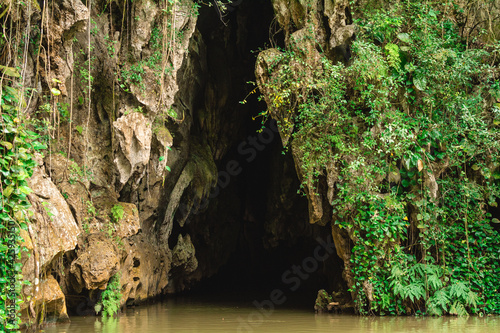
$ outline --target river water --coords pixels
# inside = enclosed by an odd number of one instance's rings
[[[186,332],[216,332],[220,333],[233,332],[291,333],[296,332],[340,332],[344,333],[357,332],[422,332],[477,333],[481,332],[490,333],[500,332],[500,317],[473,317],[465,318],[449,317],[435,318],[427,317],[423,318],[415,317],[361,317],[352,315],[330,314],[316,315],[312,310],[299,308],[278,306],[273,309],[265,306],[259,310],[252,303],[220,302],[205,299],[177,298],[150,305],[146,305],[128,309],[118,317],[106,320],[96,317],[72,317],[70,323],[45,327],[43,331],[47,333],[54,333],[101,332],[105,333],[130,332],[152,333],[167,332],[177,333]]]

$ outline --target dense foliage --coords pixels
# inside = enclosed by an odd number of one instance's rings
[[[279,120],[282,132],[289,135],[291,149],[300,162],[304,190],[310,197],[319,194],[323,183],[333,184],[333,222],[349,236],[352,245],[351,262],[346,265],[353,277],[349,286],[359,313],[396,314],[424,313],[429,315],[480,313],[500,313],[500,235],[493,227],[499,220],[495,213],[500,193],[500,87],[498,64],[500,44],[488,30],[464,35],[465,28],[457,18],[465,12],[456,2],[441,3],[409,1],[402,4],[391,4],[390,9],[372,7],[359,10],[364,15],[356,22],[359,28],[351,47],[353,56],[347,63],[333,62],[326,52],[311,50],[303,40],[292,40],[288,48],[274,57],[264,89],[269,108],[268,113]],[[315,38],[311,28],[310,40]]]
[[[19,75],[15,69],[4,67],[1,88],[0,135],[0,233],[1,237],[0,250],[0,331],[15,329],[20,324],[18,311],[22,300],[20,296],[22,281],[20,257],[21,257],[21,244],[23,239],[20,235],[20,229],[27,229],[27,209],[31,207],[27,197],[31,191],[26,180],[31,176],[36,165],[33,153],[38,150],[44,149],[46,147],[37,141],[38,135],[27,128],[28,123],[19,110],[23,105],[20,86],[13,80]]]

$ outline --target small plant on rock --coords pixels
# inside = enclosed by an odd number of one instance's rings
[[[121,293],[120,290],[120,280],[121,274],[117,273],[111,277],[105,290],[101,295],[101,300],[95,305],[94,310],[98,313],[102,311],[102,317],[111,317],[118,313],[120,306]]]
[[[111,210],[112,218],[113,222],[117,223],[122,220],[122,219],[124,215],[124,211],[123,206],[118,204],[119,205],[114,205]]]

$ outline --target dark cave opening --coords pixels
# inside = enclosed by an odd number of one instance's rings
[[[491,219],[490,224],[493,229],[500,233],[500,211],[499,202],[495,202],[495,205],[493,206],[490,205],[488,208],[488,211],[491,215]]]
[[[282,306],[312,309],[317,291],[321,289],[340,291],[346,291],[347,287],[342,279],[343,263],[336,253],[330,235],[330,225],[322,226],[309,224],[307,198],[297,193],[299,182],[296,176],[292,157],[288,154],[282,155],[283,148],[278,135],[260,151],[256,150],[255,158],[248,161],[244,158],[254,155],[241,155],[237,147],[249,142],[248,137],[259,137],[256,129],[249,125],[249,136],[230,150],[219,164],[219,171],[231,161],[237,161],[241,167],[241,173],[232,178],[230,182],[210,204],[206,212],[189,229],[197,250],[197,256],[202,271],[209,272],[208,276],[190,290],[189,295],[207,295],[215,299],[219,298],[251,302],[256,299],[265,299],[275,290],[282,291],[288,301]],[[209,225],[216,242],[210,241],[195,231],[200,224]],[[221,242],[228,247],[221,247],[217,241],[220,237],[235,237],[235,242]],[[225,260],[217,262],[213,258],[218,256],[221,250],[226,256]],[[224,224],[231,224],[234,229],[229,233],[224,233]]]
[[[207,48],[207,66],[204,108],[209,115],[194,117],[194,131],[210,145],[219,174],[216,194],[210,199],[207,208],[190,217],[190,222],[182,228],[176,223],[169,239],[172,249],[179,234],[189,234],[196,249],[196,255],[199,265],[190,282],[186,282],[182,272],[172,272],[172,292],[191,290],[189,294],[238,294],[265,295],[276,289],[283,290],[290,298],[307,299],[307,306],[312,307],[317,291],[323,288],[330,291],[346,290],[342,277],[343,264],[333,248],[320,244],[330,244],[330,226],[309,225],[307,198],[297,193],[300,186],[291,154],[284,151],[275,123],[269,120],[263,125],[259,114],[267,106],[257,98],[258,94],[248,94],[254,88],[248,81],[255,81],[254,67],[258,49],[284,45],[284,35],[278,31],[270,31],[274,16],[272,5],[267,1],[240,1],[229,10],[226,16],[221,17],[216,9],[205,7],[201,9],[197,27]],[[221,104],[211,103],[209,98],[213,95],[228,102]],[[207,118],[211,118],[222,125],[207,126]]]

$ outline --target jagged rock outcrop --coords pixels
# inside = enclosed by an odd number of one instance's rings
[[[286,43],[289,50],[303,56],[302,60],[293,60],[290,65],[294,72],[304,73],[304,77],[314,77],[314,71],[320,60],[319,48],[331,58],[340,61],[347,61],[346,54],[349,44],[355,33],[355,29],[353,25],[348,1],[326,1],[272,0],[278,21],[287,34]],[[291,135],[294,129],[292,118],[293,114],[285,110],[274,109],[270,116],[282,124],[289,124],[289,126],[280,126],[280,136],[284,146],[288,145],[291,149],[296,172],[301,182],[305,183],[304,188],[308,198],[309,223],[314,224],[325,225],[332,221],[332,203],[335,181],[338,175],[334,164],[327,167],[326,183],[314,184],[306,178],[302,164],[302,153],[298,148],[300,139],[291,141]],[[258,86],[262,92],[267,105],[273,105],[274,101],[269,97],[273,95],[272,87],[268,84],[280,65],[279,60],[282,53],[276,47],[259,52],[255,72]],[[332,233],[338,256],[344,261],[344,279],[349,286],[353,282],[350,271],[350,236],[332,222]]]
[[[198,267],[198,262],[196,258],[196,252],[193,244],[189,235],[183,236],[179,234],[177,243],[174,248],[172,252],[172,266],[181,268],[184,272],[191,273]]]
[[[132,112],[117,119],[113,124],[120,148],[114,160],[120,175],[120,183],[125,184],[134,172],[141,175],[150,157],[152,133],[151,124],[142,113]]]
[[[261,126],[252,120],[263,106],[256,101],[238,103],[251,91],[245,83],[254,79],[253,66],[255,59],[251,52],[267,42],[274,9],[277,19],[287,31],[283,36],[276,31],[272,45],[295,40],[297,47],[309,50],[312,59],[317,57],[316,47],[308,41],[305,26],[307,17],[313,21],[325,49],[335,49],[352,37],[352,30],[344,2],[313,2],[319,14],[311,15],[305,1],[269,1],[242,2],[230,12],[230,20],[223,22],[213,7],[198,8],[192,0],[158,3],[151,1],[133,1],[127,9],[122,3],[99,1],[92,3],[91,13],[79,0],[47,3],[57,18],[48,25],[53,28],[42,39],[40,76],[30,75],[33,86],[59,90],[60,94],[49,103],[34,97],[31,108],[43,107],[60,116],[49,131],[53,145],[34,176],[33,208],[36,220],[31,227],[45,228],[56,235],[71,228],[70,237],[61,240],[55,235],[50,245],[41,236],[24,235],[34,256],[23,259],[30,278],[57,282],[65,297],[68,313],[92,314],[94,305],[113,274],[121,274],[122,304],[133,304],[164,293],[176,292],[189,288],[195,282],[214,275],[239,250],[249,252],[254,265],[265,250],[274,250],[284,243],[291,248],[303,237],[314,238],[318,233],[305,222],[305,200],[296,198],[297,183],[292,159],[281,160],[278,139],[261,142],[255,131]],[[314,221],[326,221],[322,200],[312,197]],[[49,212],[57,216],[49,227],[43,201],[49,202]],[[274,156],[273,163],[252,162],[259,155]],[[266,51],[270,59],[280,51],[276,48]],[[265,76],[265,62],[259,62],[263,69],[258,79]],[[31,70],[35,72],[36,59],[31,59]],[[280,133],[284,143],[290,134]],[[27,287],[25,296],[35,292]],[[331,35],[334,25],[339,32]]]
[[[317,98],[321,101],[321,89],[314,77],[331,77],[320,62],[322,57],[331,64],[344,63],[348,69],[356,60],[350,60],[350,45],[356,36],[356,29],[351,16],[351,10],[362,11],[373,4],[364,1],[272,0],[276,18],[285,33],[285,48],[271,47],[259,53],[255,70],[257,84],[268,107],[268,114],[280,124],[280,138],[291,152],[294,159],[296,171],[308,200],[309,223],[320,225],[331,224],[331,230],[337,253],[343,262],[343,277],[348,286],[355,285],[352,260],[353,246],[361,237],[351,230],[339,228],[334,222],[342,220],[342,215],[334,205],[336,195],[344,191],[340,174],[343,167],[334,163],[337,152],[342,150],[333,142],[323,146],[305,145],[310,137],[321,136],[328,137],[329,133],[313,133],[320,127],[315,127],[306,134],[300,132],[300,125],[307,126],[302,119],[308,119],[306,113],[319,111],[313,107]],[[468,13],[475,13],[469,16],[461,9],[440,15],[456,23],[460,31],[460,36],[469,44],[472,39],[478,41],[478,45],[485,45],[500,26],[492,23],[491,14],[498,11],[498,5],[480,3],[458,2],[456,8],[466,7]],[[437,199],[441,197],[440,179],[450,163],[446,158],[438,161],[419,161],[418,171],[423,176],[420,180],[427,192],[415,194],[415,202],[423,201],[424,197],[438,206]],[[373,177],[374,188],[401,182],[401,175],[397,168],[389,167],[387,171]],[[369,304],[374,301],[375,287],[369,279],[357,284]],[[315,155],[309,151],[314,149],[330,152],[332,157],[327,156],[318,170],[310,165]],[[351,82],[359,78],[342,78],[347,85],[346,96],[347,104],[358,98],[351,95],[351,90],[364,90],[358,87],[352,89]],[[407,226],[411,232],[412,237],[422,237],[421,232],[427,228],[422,222]],[[417,221],[422,220],[412,203],[408,203],[406,220]],[[352,166],[352,172],[346,178],[364,180],[363,170]],[[373,165],[375,150],[367,150],[362,154],[367,157],[362,163]],[[364,124],[367,128],[367,133],[376,138],[381,129],[371,124]],[[372,195],[379,198],[389,197],[385,190],[373,190]],[[340,157],[348,166],[355,153],[351,152]],[[386,247],[391,249],[401,240],[388,239]],[[364,25],[359,28],[362,33],[371,34],[370,28]],[[392,8],[391,2],[379,2],[377,6]],[[356,135],[363,137],[357,130],[356,117],[352,116]],[[409,114],[407,102],[399,102],[405,112]],[[381,257],[376,265],[384,266],[386,258]],[[341,145],[350,145],[349,139],[343,137]],[[323,111],[326,120],[329,109],[334,107],[329,106]],[[489,34],[479,34],[480,26]],[[369,26],[374,18],[366,15]],[[353,290],[353,299],[359,294]],[[342,85],[336,83],[335,89]],[[377,109],[371,105],[366,108]],[[356,188],[359,193],[364,191]],[[360,59],[362,53],[358,51]]]
[[[128,303],[135,304],[153,297],[157,296],[165,290],[170,280],[169,274],[171,267],[171,253],[160,250],[153,244],[148,236],[142,233],[129,238],[125,244],[122,251],[121,270],[122,300],[122,304]]]
[[[66,208],[64,217],[76,227],[70,247],[65,245],[57,255],[58,261],[47,264],[43,273],[55,277],[64,293],[72,296],[66,299],[69,313],[89,313],[113,274],[121,274],[122,304],[138,302],[165,292],[174,292],[188,288],[192,282],[214,274],[236,247],[238,226],[218,226],[215,220],[195,232],[196,236],[184,236],[204,217],[199,213],[207,210],[218,181],[218,165],[241,136],[244,121],[249,118],[249,109],[245,106],[241,111],[234,108],[245,92],[244,81],[240,82],[243,73],[251,79],[252,65],[244,70],[237,57],[247,51],[246,61],[252,57],[245,48],[247,28],[241,25],[247,14],[242,11],[227,27],[212,8],[205,7],[209,19],[198,25],[197,7],[192,0],[183,0],[165,4],[151,1],[134,2],[126,11],[121,3],[93,2],[91,12],[79,1],[57,1],[47,5],[56,15],[55,20],[44,18],[54,30],[42,36],[41,60],[42,76],[32,76],[34,86],[41,86],[48,90],[55,88],[61,93],[53,105],[33,99],[33,108],[41,105],[62,115],[51,135],[54,139],[54,146],[44,159],[45,176]],[[204,250],[218,242],[218,247],[200,267],[196,253],[197,242],[202,242]],[[39,214],[44,209],[34,201],[34,210]],[[240,42],[227,52],[227,46],[236,40]],[[167,287],[173,275],[177,285]],[[235,81],[241,91],[234,93]],[[32,274],[41,277],[40,269]],[[34,58],[31,70],[36,71]],[[43,247],[48,245],[32,241]]]
[[[76,32],[82,32],[86,27],[90,14],[87,7],[79,0],[60,0],[54,3],[52,17],[48,17],[47,13],[42,13],[43,23],[50,31],[50,35],[44,37],[50,36],[51,41],[50,46],[50,53],[40,53],[40,58],[43,63],[40,69],[45,80],[47,82],[58,89],[65,95],[69,94],[69,90],[66,84],[66,80],[70,77],[74,65],[72,47],[73,42],[72,40]],[[51,69],[46,72],[47,66]]]
[[[314,34],[318,42],[321,43],[324,50],[332,50],[340,46],[345,46],[352,37],[355,31],[350,12],[349,3],[347,0],[326,1],[320,0],[311,1],[309,0],[272,0],[276,18],[288,35],[293,34],[301,34],[304,29],[314,29]],[[324,17],[327,21],[325,23]]]
[[[36,237],[40,260],[39,264],[41,268],[48,264],[57,255],[74,249],[76,245],[78,235],[80,231],[68,205],[63,196],[48,176],[47,176],[43,167],[43,161],[39,158],[39,165],[34,171],[33,175],[29,181],[29,185],[33,192],[30,196],[31,203],[34,207],[34,215],[32,219],[34,222],[31,226],[30,233],[30,237]]]
[[[64,296],[57,281],[50,276],[51,269],[58,266],[63,255],[67,252],[75,249],[77,238],[81,230],[78,226],[65,199],[58,189],[45,172],[41,156],[37,156],[38,165],[29,181],[29,185],[33,192],[29,197],[32,207],[33,214],[27,231],[23,230],[21,234],[28,252],[23,254],[22,262],[24,267],[22,271],[24,278],[32,284],[23,286],[23,292],[28,300],[20,306],[24,321],[35,321],[44,307],[40,306],[44,299],[50,301],[52,312],[49,314],[57,319],[67,318]]]
[[[28,306],[25,310],[21,310],[22,320],[26,322],[34,321],[38,316],[43,315],[44,320],[61,322],[68,321],[69,317],[67,313],[65,296],[56,280],[52,275],[48,275],[46,279],[41,280],[39,284],[39,292],[34,294],[30,301]],[[38,315],[36,310],[34,309],[38,309]]]
[[[118,201],[118,194],[109,187],[101,187],[94,184],[77,172],[77,165],[60,154],[53,154],[45,157],[45,163],[60,192],[65,194],[70,208],[82,230],[80,234],[77,250],[68,255],[71,266],[64,269],[66,273],[61,278],[64,291],[73,294],[82,294],[89,298],[84,303],[71,301],[71,308],[82,308],[97,303],[98,291],[106,287],[108,281],[112,275],[119,272],[121,276],[120,280],[123,288],[122,299],[123,305],[128,301],[142,301],[154,296],[168,284],[169,254],[157,250],[152,242],[148,242],[144,234],[139,234],[141,226],[138,210],[135,204]],[[114,216],[113,211],[120,216]]]
[[[104,233],[92,233],[86,237],[80,244],[79,248],[76,253],[77,257],[71,264],[70,271],[74,278],[73,288],[80,294],[84,287],[88,290],[105,289],[107,283],[112,276],[120,269],[118,251],[116,246]]]
[[[305,77],[313,77],[315,65],[320,62],[320,54],[317,48],[316,43],[327,53],[331,53],[332,57],[341,56],[336,48],[341,47],[347,48],[349,40],[354,34],[354,29],[347,14],[349,10],[347,1],[315,1],[311,2],[295,1],[285,1],[275,0],[273,2],[278,20],[289,33],[289,37],[287,41],[288,47],[299,54],[303,54],[307,62],[295,61],[291,64],[295,72],[306,73]],[[272,48],[263,51],[259,54],[256,65],[256,77],[259,87],[264,93],[263,95],[268,105],[273,105],[274,101],[269,98],[273,95],[268,86],[269,79],[273,72],[271,68],[279,67],[279,61],[281,53],[278,49]],[[327,191],[332,196],[332,190],[327,187],[324,192],[314,190],[312,183],[307,182],[306,189],[308,195],[309,205],[310,223],[317,223],[324,225],[330,221],[329,211],[331,211]],[[275,111],[270,115],[281,123],[291,124],[287,126],[280,126],[280,135],[284,146],[288,145],[290,136],[294,129],[291,113]],[[302,181],[304,177],[301,163],[301,152],[295,148],[298,142],[292,142],[291,146],[297,173]],[[306,21],[311,22],[307,28],[298,23]],[[295,31],[291,31],[291,19],[295,25]],[[332,165],[330,175],[336,172]],[[327,17],[328,21],[322,20],[321,17]],[[330,38],[327,33],[331,34]]]
[[[31,244],[31,257],[23,257],[25,275],[34,285],[24,289],[25,296],[35,295],[46,275],[52,289],[54,280],[64,293],[73,295],[68,301],[70,312],[81,313],[91,308],[113,274],[120,272],[124,294],[121,302],[144,300],[160,294],[167,284],[171,255],[168,245],[157,243],[154,233],[142,234],[142,222],[157,218],[161,204],[167,170],[176,162],[182,165],[188,156],[168,158],[174,139],[169,126],[179,133],[189,134],[190,121],[178,126],[188,116],[173,107],[180,86],[177,72],[184,66],[196,23],[192,0],[183,0],[167,7],[151,1],[134,2],[131,9],[134,16],[130,20],[124,17],[118,20],[132,24],[129,29],[112,21],[111,13],[121,17],[124,12],[121,4],[99,1],[93,4],[92,12],[78,1],[58,1],[47,4],[54,16],[41,14],[31,18],[51,28],[42,35],[40,59],[40,67],[36,69],[37,59],[28,59],[31,66],[27,75],[36,87],[56,88],[60,93],[56,105],[67,114],[61,125],[57,125],[58,154],[48,153],[37,169],[29,185],[35,190],[30,197],[35,214],[28,233],[24,234],[27,244]],[[35,309],[26,314],[36,316],[39,310],[34,302],[25,306]],[[40,100],[32,99],[33,107],[40,104]],[[136,205],[147,197],[144,206]],[[166,25],[172,22],[171,31]],[[94,15],[105,11],[106,15]],[[178,132],[177,127],[186,128]]]

